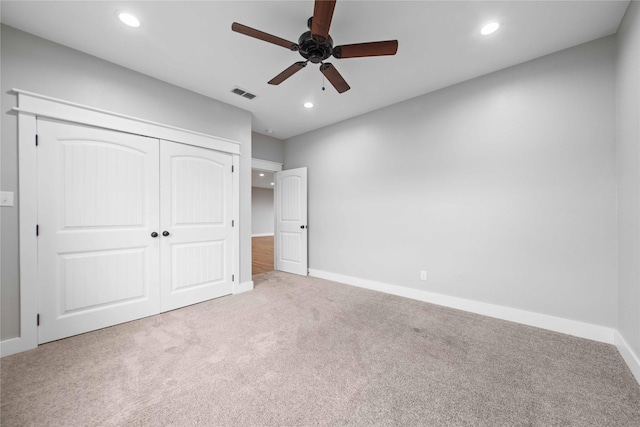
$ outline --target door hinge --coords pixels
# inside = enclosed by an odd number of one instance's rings
[[[39,236],[39,226],[37,223],[36,228],[36,236]]]
[[[35,145],[38,146],[38,136],[36,133],[35,138]]]
[[[40,315],[38,312],[37,317],[36,322],[37,320],[37,326],[40,326]]]
[[[236,281],[235,280],[235,275],[232,275],[232,282]]]
[[[235,227],[235,220],[232,220],[232,227]]]
[[[231,170],[233,174],[234,171],[234,165],[232,165]]]

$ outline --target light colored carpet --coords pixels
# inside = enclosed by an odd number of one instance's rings
[[[226,297],[160,315],[43,345],[34,350],[1,359],[1,423],[3,427],[42,425],[122,426],[127,425],[227,425],[250,426],[316,425],[531,426],[640,426],[640,387],[613,346],[313,278],[305,278],[272,271],[255,277],[256,288],[252,292]]]

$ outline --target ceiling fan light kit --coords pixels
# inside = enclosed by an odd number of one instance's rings
[[[398,47],[398,40],[392,40],[361,43],[337,46],[333,47],[333,40],[329,34],[330,27],[336,0],[316,0],[314,6],[314,15],[307,22],[308,31],[304,32],[295,43],[250,27],[235,22],[231,25],[233,31],[277,45],[299,53],[306,60],[297,62],[290,66],[272,79],[267,84],[278,85],[305,67],[309,62],[320,65],[320,71],[340,94],[350,89],[349,85],[333,65],[324,61],[332,56],[336,59],[396,55]]]

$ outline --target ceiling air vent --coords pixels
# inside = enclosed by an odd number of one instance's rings
[[[241,96],[250,100],[254,99],[256,96],[257,95],[248,92],[243,89],[239,88],[240,87],[236,87],[232,89],[231,92],[237,95]]]

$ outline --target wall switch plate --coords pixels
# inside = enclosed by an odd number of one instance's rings
[[[425,271],[420,271],[420,279],[424,281],[428,280],[427,279],[427,272]]]
[[[12,192],[11,192],[4,191],[0,192],[0,206],[6,207],[10,207],[14,206],[14,193]]]

